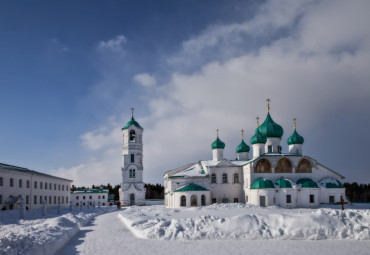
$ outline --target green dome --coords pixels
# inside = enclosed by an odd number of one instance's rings
[[[251,137],[250,141],[252,143],[250,144],[255,144],[260,143],[265,144],[266,142],[266,137],[265,137],[260,133],[258,127],[255,132],[255,135]]]
[[[292,135],[287,139],[287,143],[288,145],[297,144],[303,144],[304,142],[304,138],[300,135],[298,133],[295,128],[294,131]]]
[[[273,182],[271,180],[263,178],[259,178],[253,182],[251,189],[262,189],[271,188],[275,188]]]
[[[280,188],[292,188],[291,182],[289,180],[285,179],[281,179],[283,178],[277,180],[274,182],[278,185],[279,185]]]
[[[237,153],[248,152],[250,151],[250,147],[245,143],[243,139],[242,139],[241,143],[237,146],[236,151]]]
[[[142,129],[142,128],[139,124],[134,118],[133,115],[131,119],[122,129],[123,130],[127,129],[133,125],[137,127],[138,128]]]
[[[263,124],[258,127],[259,132],[265,137],[276,137],[281,138],[283,135],[283,128],[279,125],[273,121],[269,113],[269,111]]]
[[[299,179],[297,182],[297,184],[301,184],[303,188],[318,188],[318,186],[316,182],[308,178],[302,178],[304,179]]]
[[[217,135],[217,139],[213,142],[211,146],[212,150],[215,149],[224,149],[225,147],[225,143],[220,140],[218,136]]]

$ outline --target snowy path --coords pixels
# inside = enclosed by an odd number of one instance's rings
[[[224,254],[282,254],[286,255],[293,254],[311,254],[315,255],[322,254],[331,255],[346,254],[367,254],[370,249],[370,241],[332,240],[310,241],[284,240],[216,240],[188,241],[166,241],[147,239],[138,239],[130,232],[118,217],[118,211],[98,216],[84,227],[82,227],[80,231],[58,254],[62,255],[66,254],[70,255],[75,254],[97,254],[101,255],[106,254],[163,254]]]

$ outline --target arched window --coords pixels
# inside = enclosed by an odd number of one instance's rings
[[[180,206],[186,206],[186,198],[183,194],[183,196],[181,196],[180,201]]]
[[[223,174],[222,177],[222,183],[228,183],[228,179],[227,174]]]
[[[135,169],[131,169],[130,168],[129,173],[130,178],[135,178]]]
[[[197,201],[197,195],[192,195],[191,198],[191,206],[198,206]]]
[[[135,142],[136,134],[135,135],[135,130],[131,130],[130,133],[130,142]]]
[[[271,166],[270,162],[266,159],[262,158],[264,159],[259,160],[255,168],[254,167],[254,172],[257,173],[271,173]]]
[[[205,195],[202,195],[201,198],[201,205],[204,206],[206,205],[206,202]]]
[[[292,166],[290,161],[286,158],[281,158],[278,162],[277,167],[275,169],[275,173],[292,173]]]
[[[216,174],[212,174],[211,177],[211,183],[217,183],[217,181]]]
[[[239,177],[238,173],[235,173],[234,176],[234,183],[239,183]]]
[[[312,168],[310,162],[306,159],[302,159],[299,163],[297,168],[296,169],[296,173],[312,173]]]

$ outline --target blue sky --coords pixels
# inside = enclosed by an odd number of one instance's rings
[[[235,147],[240,143],[240,129],[245,129],[248,144],[255,127],[255,116],[265,119],[266,111],[265,98],[271,98],[271,116],[284,127],[283,149],[287,149],[286,140],[292,132],[292,118],[297,117],[298,132],[305,138],[304,153],[346,176],[348,181],[370,182],[370,171],[365,157],[370,139],[369,97],[370,93],[370,37],[368,13],[370,6],[368,1],[308,1],[279,0],[272,1],[0,1],[0,99],[2,103],[0,133],[0,162],[17,165],[74,179],[78,186],[104,183],[119,184],[121,144],[120,129],[129,119],[131,106],[135,107],[135,117],[144,128],[144,178],[146,182],[162,182],[162,176],[165,171],[185,163],[211,158],[210,145],[215,137],[215,129],[220,128],[220,137],[226,144],[225,155],[230,159],[235,156]]]

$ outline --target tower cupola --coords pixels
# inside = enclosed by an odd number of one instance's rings
[[[302,144],[304,143],[304,139],[301,135],[300,136],[296,130],[296,118],[293,119],[294,123],[294,130],[292,135],[287,139],[287,143],[289,146],[289,153],[302,155]]]
[[[260,133],[259,128],[259,117],[256,118],[257,122],[257,127],[255,131],[255,135],[251,137],[250,141],[252,145],[253,151],[253,158],[257,158],[264,154],[265,152],[265,144],[267,139]]]
[[[238,159],[241,160],[248,160],[248,154],[250,150],[250,148],[244,141],[244,130],[241,130],[242,135],[242,139],[241,143],[237,146],[236,151],[238,155]]]
[[[219,130],[217,128],[216,133],[217,131],[217,137],[215,141],[213,142],[211,146],[213,154],[213,160],[215,161],[219,161],[223,159],[223,151],[225,147],[225,143],[220,140],[218,134]]]

